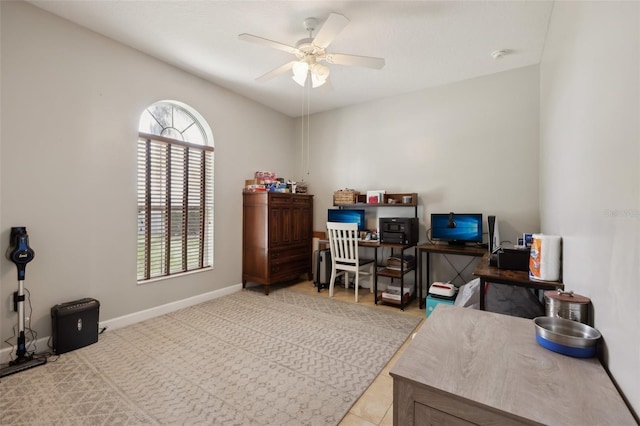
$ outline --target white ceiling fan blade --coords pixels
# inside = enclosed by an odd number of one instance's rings
[[[368,68],[379,69],[383,68],[385,64],[385,60],[382,58],[370,57],[335,53],[331,54],[327,53],[324,59],[329,63],[342,65],[364,67]]]
[[[349,19],[342,15],[337,13],[331,13],[313,40],[313,45],[323,48],[328,47],[334,39],[344,28],[349,22]]]
[[[284,51],[295,55],[300,51],[295,47],[291,46],[271,40],[246,33],[242,33],[237,36],[242,40],[254,43],[273,48]]]
[[[260,82],[265,82],[286,72],[291,70],[293,66],[297,61],[292,61],[285,64],[271,71],[270,71],[259,77],[255,79]]]

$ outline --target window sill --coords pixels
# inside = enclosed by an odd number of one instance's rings
[[[211,267],[208,267],[200,269],[169,275],[151,278],[147,280],[137,281],[137,285],[143,285],[150,284],[155,282],[168,280],[180,278],[185,276],[211,271],[214,269],[212,265]]]

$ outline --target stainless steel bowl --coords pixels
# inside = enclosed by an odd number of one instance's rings
[[[597,344],[601,336],[599,331],[585,324],[579,322],[557,317],[536,317],[534,321],[536,332],[536,340],[542,346],[550,350],[567,355],[577,357],[586,358],[595,356]]]

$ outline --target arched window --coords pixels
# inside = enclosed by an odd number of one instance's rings
[[[160,277],[213,267],[213,140],[210,128],[197,111],[187,105],[174,101],[161,101],[150,106],[141,115],[139,124],[138,153],[138,177],[137,181],[138,217],[137,280],[143,282]]]

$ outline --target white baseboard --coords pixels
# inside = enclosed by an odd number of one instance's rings
[[[181,309],[234,293],[242,289],[242,284],[237,284],[232,286],[188,298],[134,313],[104,321],[99,323],[100,330],[106,326],[108,331],[120,328],[155,317]]]
[[[113,330],[137,323],[152,318],[181,309],[234,293],[238,291],[242,290],[242,284],[237,284],[225,288],[213,291],[170,303],[141,311],[108,320],[99,322],[99,329]],[[0,349],[0,363],[4,364],[11,360],[11,356],[16,351],[15,347]],[[38,353],[45,352],[50,349],[47,344],[50,336],[36,339]],[[32,350],[30,345],[29,350]]]
[[[12,358],[15,358],[16,346],[0,349],[0,364],[5,364],[12,360]],[[37,352],[40,353],[49,352],[48,341],[50,337],[46,336],[47,337],[37,338],[36,343]],[[34,345],[28,344],[27,350],[32,351]]]

